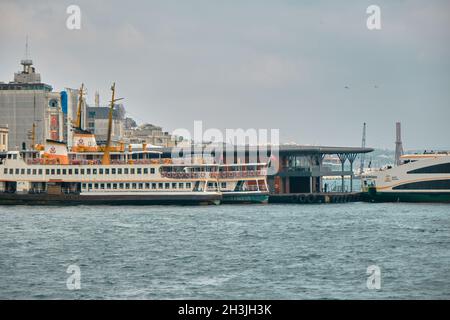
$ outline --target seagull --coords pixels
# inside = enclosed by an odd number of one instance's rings
[[[346,89],[349,89],[349,87],[347,86],[343,87]]]
[[[378,85],[375,85],[374,87],[375,89],[379,88]]]

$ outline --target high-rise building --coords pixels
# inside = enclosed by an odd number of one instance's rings
[[[87,112],[86,120],[88,125],[84,128],[94,134],[98,143],[105,143],[107,139],[110,107],[104,106],[95,107],[87,106],[86,110]],[[112,126],[112,133],[111,135],[112,141],[121,141],[124,134],[125,109],[122,104],[115,104],[113,109]]]
[[[52,91],[52,86],[41,82],[40,74],[35,71],[32,60],[28,59],[23,59],[21,63],[23,70],[14,74],[14,80],[8,83],[0,82],[0,103],[1,125],[8,125],[9,133],[9,149],[14,150],[30,147],[32,143],[30,133],[33,127],[33,122],[35,125],[35,143],[44,143],[46,139],[61,140],[64,138],[64,120],[61,102],[61,93]]]

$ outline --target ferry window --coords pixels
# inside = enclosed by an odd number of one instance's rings
[[[67,169],[63,169],[62,171],[64,176],[65,175],[67,174]]]
[[[159,183],[158,186],[159,189],[162,189],[163,187],[163,183]]]
[[[123,169],[119,168],[118,167],[117,172],[119,175],[122,174],[122,170]]]
[[[86,174],[89,175],[91,174],[91,169],[86,169]]]
[[[25,169],[21,169],[21,175],[25,175]]]
[[[73,174],[73,170],[71,169],[69,169],[68,172],[69,175],[72,175]]]
[[[135,174],[135,169],[133,168],[131,169],[130,170],[130,174],[133,174],[131,175]]]
[[[86,183],[83,183],[82,186],[83,189],[86,189]]]
[[[38,172],[39,175],[42,175],[43,173],[43,169],[39,169]]]
[[[92,174],[95,175],[97,174],[97,169],[92,169]]]
[[[144,174],[148,174],[148,168],[144,168]]]
[[[130,184],[128,183],[126,183],[125,186],[126,189],[130,189]]]
[[[113,185],[113,189],[117,189],[117,184],[115,182]]]
[[[407,174],[449,174],[450,172],[450,163],[442,163],[444,164],[439,164],[421,168],[413,170],[407,172]]]
[[[132,183],[132,189],[136,189],[137,188],[137,184],[136,183]]]
[[[408,183],[391,188],[394,190],[446,190],[450,189],[450,180],[433,180],[431,181],[423,181]]]
[[[105,174],[108,175],[110,174],[110,170],[109,169],[105,169]]]
[[[124,174],[127,174],[125,175],[129,174],[129,169],[127,168],[124,169]]]
[[[177,188],[177,183],[172,183],[172,188],[175,189]]]
[[[165,183],[165,189],[169,189],[170,187],[170,183]]]
[[[99,184],[97,183],[94,184],[94,189],[98,189],[99,188]]]
[[[81,175],[84,175],[85,174],[85,170],[83,169],[81,169],[80,172]]]
[[[49,175],[50,173],[50,169],[46,169],[46,175]]]
[[[145,183],[145,189],[150,189],[150,183]]]
[[[124,184],[123,183],[119,183],[119,189],[123,189],[124,188]]]
[[[111,189],[111,185],[109,182],[106,186],[107,189]]]
[[[105,184],[103,183],[101,183],[100,186],[101,189],[105,189]]]
[[[155,168],[150,168],[150,172],[151,174],[155,174]]]
[[[183,189],[184,187],[184,183],[179,183],[178,185],[179,189]]]
[[[51,169],[51,174],[54,175],[55,175],[55,169]]]
[[[208,187],[213,187],[214,185],[214,183],[208,182]]]
[[[31,169],[27,169],[27,175],[31,175]]]
[[[186,183],[186,187],[187,189],[191,189],[191,183]]]
[[[8,173],[8,169],[6,168],[4,168],[4,174],[7,174]]]
[[[74,169],[75,176],[76,175],[80,174],[79,173],[79,170],[78,169]]]
[[[221,188],[227,188],[227,183],[225,182],[221,182]]]
[[[20,174],[20,170],[18,169],[16,169],[15,172],[16,175],[19,175]]]
[[[152,189],[156,189],[157,184],[156,183],[152,183]]]
[[[103,174],[104,172],[104,171],[101,167],[99,170],[99,174]],[[94,168],[94,170],[95,170],[95,169]],[[94,174],[95,174],[95,173],[94,172]]]
[[[92,189],[92,183],[89,183],[88,187],[89,185],[89,189]]]
[[[56,173],[57,171],[57,175],[60,175],[61,173],[61,169],[57,169]]]
[[[141,168],[137,168],[137,174],[142,174],[142,169]]]
[[[143,183],[139,183],[139,189],[143,189]]]
[[[117,169],[113,168],[112,167],[111,172],[114,176],[116,174],[116,170]],[[107,170],[108,170],[108,169],[107,168]]]

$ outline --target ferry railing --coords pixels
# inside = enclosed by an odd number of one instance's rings
[[[198,179],[211,178],[215,179],[220,178],[218,179],[231,178],[241,178],[256,177],[265,176],[268,172],[265,170],[259,170],[255,171],[240,171],[218,172],[162,172],[160,176],[164,178],[179,179]]]

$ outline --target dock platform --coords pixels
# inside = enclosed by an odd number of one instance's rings
[[[278,194],[269,194],[269,203],[273,204],[276,203],[285,203],[308,204],[331,203],[342,203],[357,202],[362,201],[362,192],[347,192],[343,193],[300,193]]]

